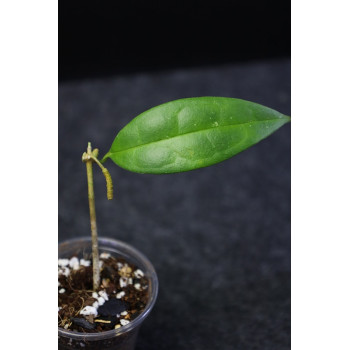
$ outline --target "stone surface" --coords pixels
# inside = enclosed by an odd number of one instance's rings
[[[103,305],[99,307],[98,311],[101,316],[114,316],[118,314],[120,314],[125,311],[128,307],[127,303],[124,302],[118,299],[111,299],[107,301],[103,304]]]

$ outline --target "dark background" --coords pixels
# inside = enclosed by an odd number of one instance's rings
[[[75,1],[59,0],[59,79],[63,80],[149,70],[156,70],[177,67],[194,67],[241,61],[275,58],[285,58],[290,56],[290,1],[267,0],[263,1],[255,0],[221,0],[211,1],[199,0],[143,1],[139,0],[119,1]]]
[[[116,198],[111,202],[106,200],[104,178],[95,167],[96,208],[99,234],[119,239],[133,245],[149,257],[156,269],[160,283],[159,297],[154,309],[141,328],[137,350],[175,350],[290,349],[290,125],[286,125],[264,141],[231,159],[214,166],[185,173],[169,175],[139,175],[122,170],[109,161],[105,162],[114,180]],[[174,99],[197,96],[222,96],[242,98],[260,103],[290,115],[290,2],[226,1],[205,2],[193,1],[123,2],[59,1],[59,240],[90,235],[85,168],[80,158],[89,140],[104,154],[109,148],[117,132],[134,117],[149,108]]]

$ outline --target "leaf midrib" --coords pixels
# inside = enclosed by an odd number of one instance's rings
[[[271,121],[284,120],[288,119],[284,116],[283,118],[279,118],[267,119],[259,121],[254,121],[246,122],[238,124],[234,124],[218,126],[208,128],[195,131],[188,132],[175,136],[165,139],[163,139],[146,143],[139,145],[127,148],[119,151],[109,152],[103,157],[103,160],[107,157],[113,154],[115,154],[127,151],[152,144],[165,141],[171,140],[186,135],[193,134],[197,133],[214,129],[226,128],[233,127],[237,127],[248,124],[253,124],[266,122]]]

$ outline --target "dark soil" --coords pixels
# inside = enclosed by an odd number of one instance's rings
[[[98,300],[95,293],[93,298],[92,281],[92,261],[90,260],[90,266],[76,265],[74,269],[67,265],[70,270],[69,274],[62,274],[62,268],[59,267],[58,306],[59,306],[58,317],[58,326],[68,330],[89,333],[106,331],[119,328],[136,318],[145,308],[148,298],[148,280],[137,267],[120,258],[109,257],[100,259],[103,263],[101,270],[101,284],[97,293],[102,293],[98,296],[101,304],[97,306]],[[86,307],[97,307],[97,315],[82,315]],[[108,295],[108,300],[103,299],[101,295]]]

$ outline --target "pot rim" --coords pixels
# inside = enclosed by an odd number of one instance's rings
[[[86,333],[71,331],[58,327],[58,335],[62,337],[85,340],[100,340],[118,336],[126,333],[138,327],[145,319],[149,314],[153,307],[157,298],[158,292],[158,277],[152,264],[145,255],[131,245],[113,238],[98,237],[99,246],[106,244],[124,249],[131,255],[142,261],[143,266],[144,264],[143,270],[147,270],[147,274],[149,275],[151,289],[150,296],[144,310],[136,318],[126,325],[113,330],[102,332]],[[85,236],[84,237],[72,238],[59,243],[59,246],[72,244],[78,242],[78,241],[91,242],[91,237]]]

